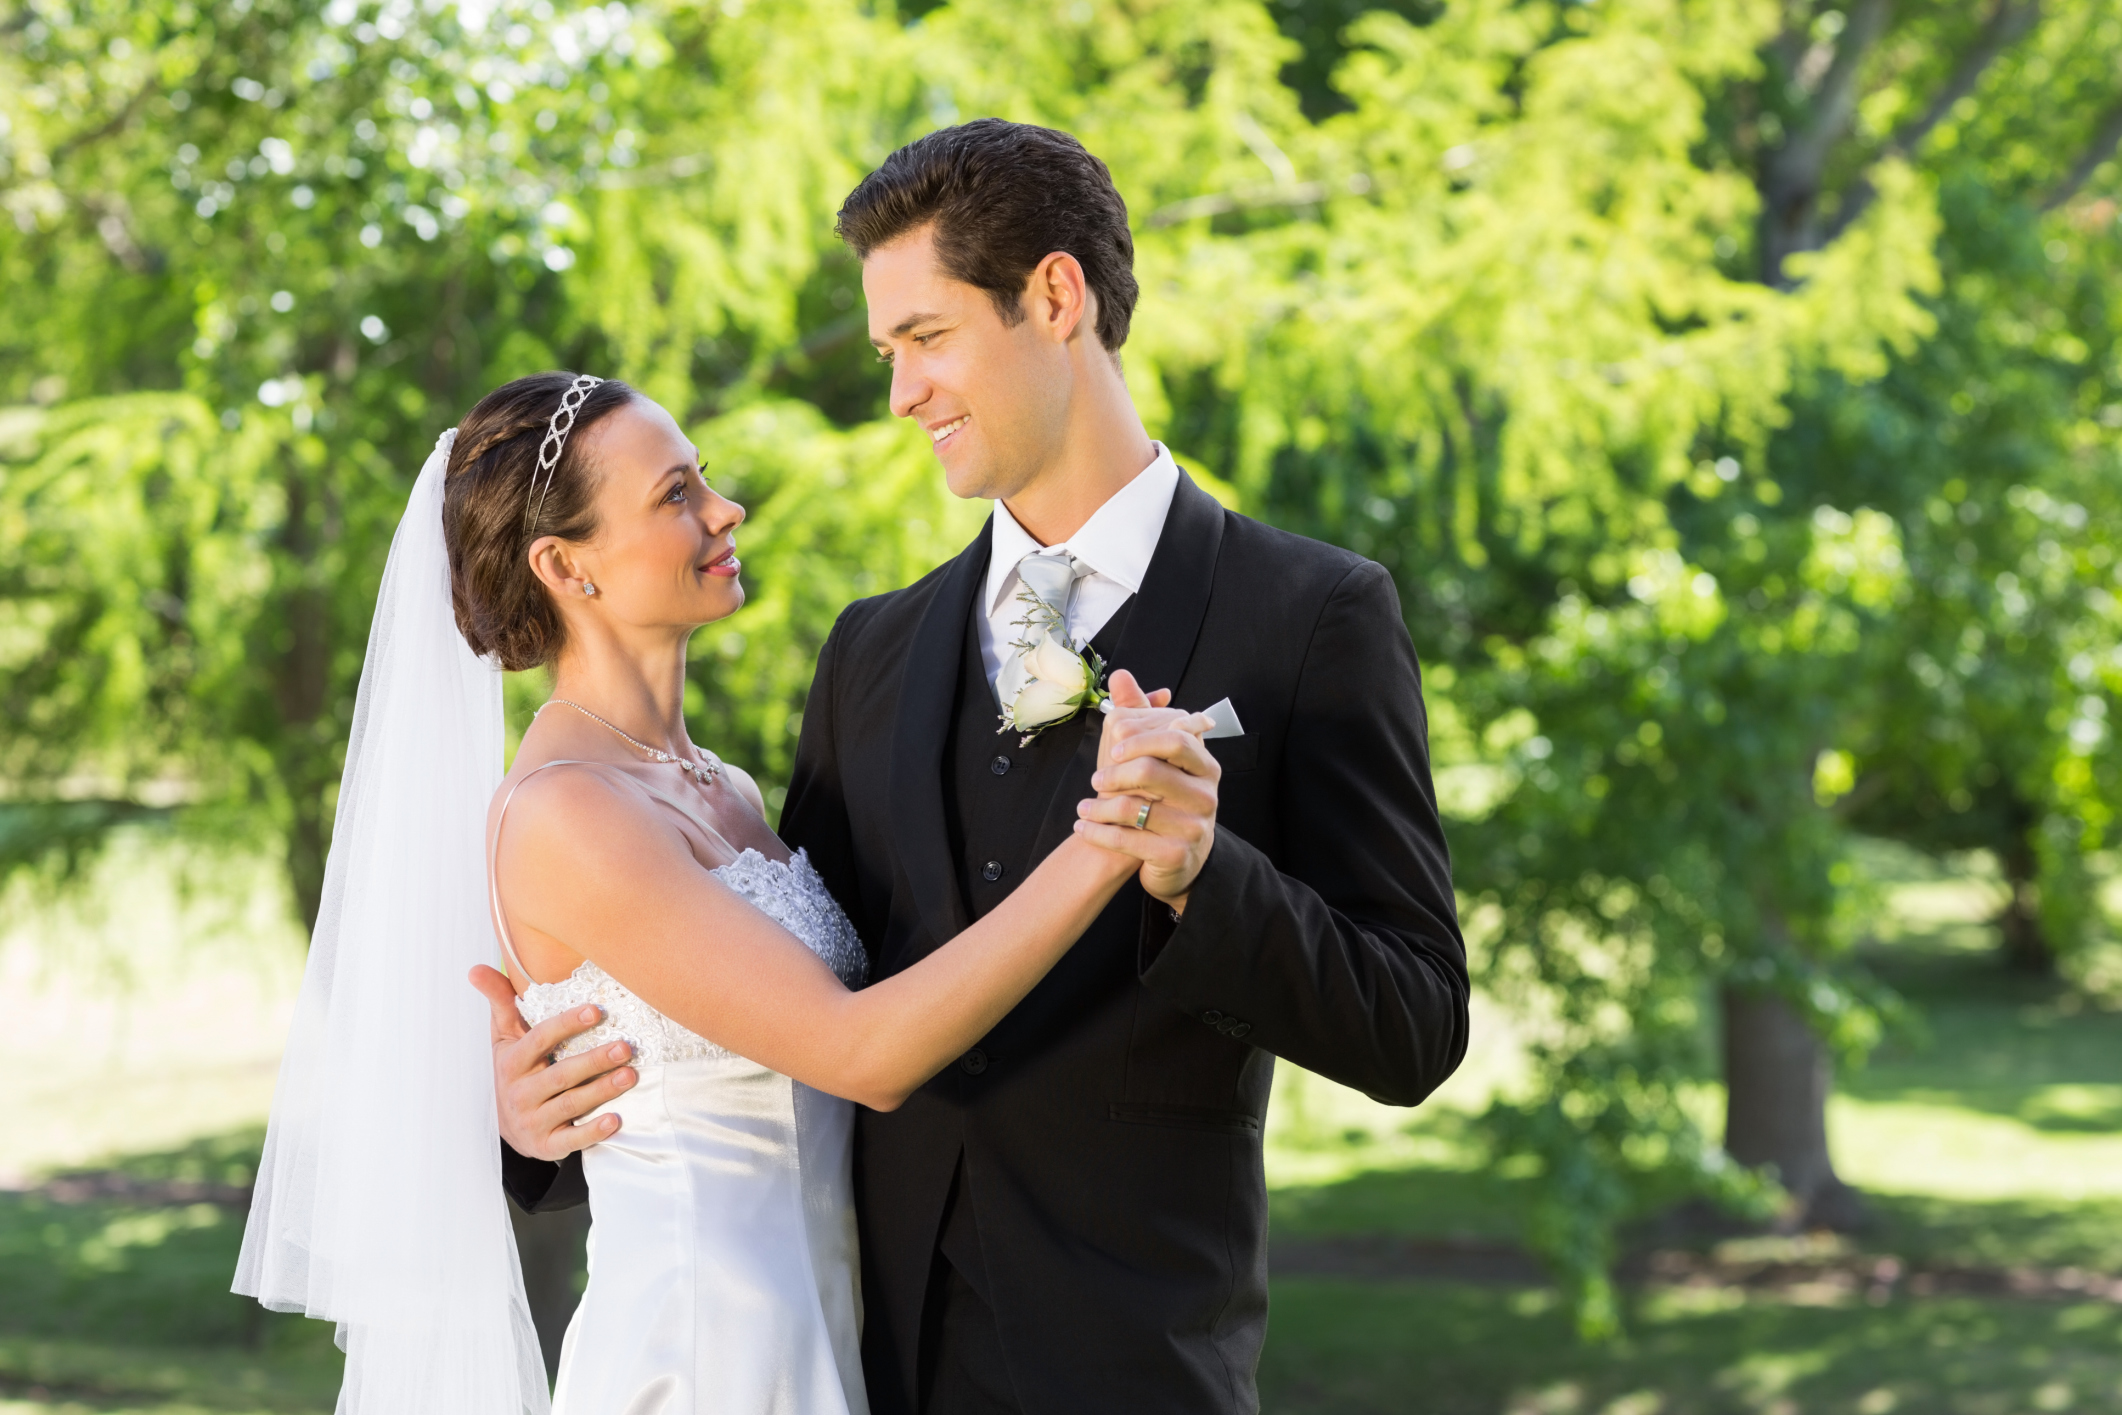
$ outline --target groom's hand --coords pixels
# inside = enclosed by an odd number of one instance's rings
[[[1146,696],[1130,673],[1120,670],[1111,679],[1112,706],[1101,737],[1099,769],[1091,781],[1100,798],[1079,803],[1079,832],[1096,845],[1141,860],[1140,879],[1145,891],[1183,913],[1189,891],[1213,848],[1221,767],[1200,738],[1211,724],[1204,716],[1167,709],[1168,691]],[[1150,807],[1147,821],[1137,828],[1145,803]]]
[[[618,1116],[609,1114],[581,1126],[574,1122],[634,1085],[639,1076],[624,1063],[631,1053],[625,1043],[616,1043],[554,1063],[549,1058],[565,1041],[596,1026],[603,1018],[596,1007],[575,1008],[529,1029],[516,1008],[516,996],[506,975],[483,965],[472,968],[469,981],[489,1000],[498,1119],[501,1136],[519,1155],[554,1162],[613,1135],[621,1125]]]

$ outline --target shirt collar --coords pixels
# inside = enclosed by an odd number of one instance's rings
[[[1155,457],[1151,464],[1113,495],[1068,540],[1045,548],[1021,526],[1001,501],[995,501],[991,527],[991,551],[984,604],[991,615],[1017,582],[1016,565],[1027,554],[1065,550],[1132,593],[1139,593],[1162,532],[1179,479],[1179,469],[1167,447],[1154,441]]]

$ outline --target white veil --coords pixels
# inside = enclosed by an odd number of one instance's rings
[[[316,929],[284,1060],[234,1286],[269,1307],[334,1321],[347,1359],[339,1415],[543,1415],[551,1406],[501,1185],[486,1003],[465,976],[495,953],[485,894],[484,825],[489,801],[504,772],[501,672],[468,647],[454,621],[442,524],[443,486],[452,430],[425,461],[393,541],[366,652]]]

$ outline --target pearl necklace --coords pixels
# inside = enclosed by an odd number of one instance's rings
[[[534,713],[534,718],[555,703],[572,708],[602,725],[659,763],[674,765],[691,776],[703,788],[718,781],[723,765],[712,752],[697,748],[709,759],[703,763],[681,758],[641,741],[613,723],[571,700],[551,699]]]

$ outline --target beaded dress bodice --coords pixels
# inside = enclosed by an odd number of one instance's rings
[[[606,1021],[566,1043],[555,1055],[556,1060],[620,1040],[630,1044],[636,1066],[652,1066],[705,1057],[730,1057],[732,1053],[660,1013],[593,962],[586,959],[566,978],[554,983],[531,983],[518,998],[518,1012],[531,1027],[570,1008],[594,1004],[602,1010]],[[858,989],[867,978],[867,957],[858,935],[801,849],[787,862],[774,861],[756,849],[744,848],[733,861],[709,872],[817,954],[846,986]],[[505,799],[489,845],[490,898],[496,931],[511,961],[528,977],[513,947],[494,887],[492,855],[520,780]],[[523,779],[554,766],[595,764],[558,759],[541,765]],[[659,792],[650,793],[690,817],[684,805]]]
[[[729,1056],[729,1052],[660,1013],[587,959],[567,978],[555,983],[530,985],[518,999],[519,1012],[531,1027],[572,1007],[593,1004],[603,1010],[606,1021],[561,1047],[556,1060],[622,1039],[632,1046],[636,1065],[653,1066],[700,1057]],[[867,957],[855,931],[802,850],[785,864],[747,847],[733,862],[710,872],[813,950],[850,989],[862,986],[867,974]]]

